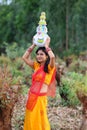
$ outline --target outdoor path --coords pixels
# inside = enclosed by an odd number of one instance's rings
[[[79,130],[80,124],[81,126],[82,114],[82,109],[83,108],[79,107],[77,109],[60,106],[56,107],[50,107],[49,105],[48,110],[48,116],[51,126],[52,130]],[[19,100],[16,104],[14,108],[12,120],[12,130],[23,130],[23,126],[24,116],[25,111],[26,97],[22,96],[19,99]]]

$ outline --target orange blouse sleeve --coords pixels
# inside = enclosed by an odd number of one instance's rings
[[[38,62],[34,61],[34,70],[37,70],[40,66]]]
[[[44,83],[48,84],[48,86],[50,82],[55,68],[54,66],[52,69],[49,63],[48,68],[49,73],[46,73],[46,75]]]

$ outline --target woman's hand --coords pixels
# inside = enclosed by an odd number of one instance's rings
[[[47,37],[45,45],[46,48],[48,48],[50,44],[50,37]]]
[[[34,44],[32,44],[28,49],[30,48],[32,51],[34,49],[36,45]]]

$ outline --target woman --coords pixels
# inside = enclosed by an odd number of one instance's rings
[[[47,115],[47,95],[55,96],[54,95],[55,91],[53,87],[52,89],[55,79],[55,58],[54,54],[51,49],[51,48],[48,47],[48,44],[45,45],[45,47],[39,47],[36,52],[36,61],[34,61],[29,57],[31,57],[30,55],[33,50],[35,46],[34,43],[33,45],[29,47],[29,48],[25,53],[23,56],[23,60],[26,61],[24,62],[34,69],[34,74],[32,76],[32,83],[28,94],[28,98],[26,106],[26,110],[24,126],[24,130],[50,130],[50,126]]]

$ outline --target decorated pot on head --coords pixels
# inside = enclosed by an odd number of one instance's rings
[[[45,45],[46,40],[48,36],[47,32],[46,21],[46,16],[45,12],[42,12],[40,18],[39,24],[37,28],[36,27],[36,32],[37,32],[33,37],[33,43],[38,46],[40,47]]]

